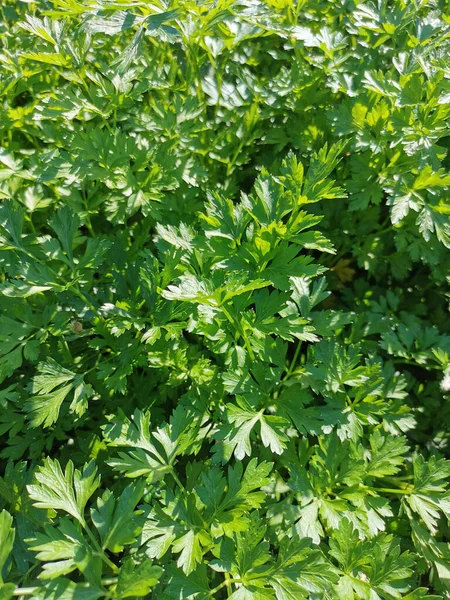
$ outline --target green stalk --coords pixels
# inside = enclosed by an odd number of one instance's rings
[[[39,588],[37,587],[24,587],[22,588],[16,588],[13,593],[13,596],[18,596],[31,595],[35,593]]]
[[[238,578],[234,579],[227,579],[217,586],[208,592],[208,597],[212,597],[219,591],[225,587],[229,587],[230,586],[234,583],[242,583],[242,579]]]
[[[395,494],[406,495],[411,494],[413,490],[406,490],[390,488],[369,488],[371,489],[378,492],[384,493]]]
[[[281,381],[283,382],[291,376],[295,368],[301,349],[302,345],[302,341],[300,340],[297,345],[294,355],[290,364],[290,365]]]
[[[119,569],[108,557],[98,542],[94,534],[90,528],[84,520],[80,522],[82,526],[88,536],[90,540],[106,565],[108,565],[111,570],[115,573],[119,573]]]

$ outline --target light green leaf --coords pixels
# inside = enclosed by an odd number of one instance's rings
[[[180,556],[178,557],[177,564],[187,574],[191,573],[202,560],[203,554],[199,536],[195,531],[191,530],[186,533],[186,534],[174,541],[172,549],[176,553],[181,552]]]
[[[421,454],[414,460],[414,480],[413,489],[404,497],[403,502],[414,512],[419,515],[432,534],[437,534],[438,521],[442,513],[446,514],[450,514],[450,492],[448,489],[448,479],[450,475],[450,461],[443,459],[439,459],[432,455],[427,463]]]
[[[0,511],[0,585],[3,584],[2,574],[5,566],[13,547],[15,536],[15,530],[13,527],[13,517],[5,510]]]
[[[57,235],[62,247],[66,253],[69,260],[73,265],[73,253],[72,253],[74,238],[80,225],[80,221],[77,215],[74,214],[68,206],[64,206],[54,215],[50,221],[50,225]]]
[[[147,596],[151,588],[157,584],[163,572],[161,567],[152,565],[152,561],[147,560],[137,566],[134,563],[132,558],[127,558],[120,570],[116,591],[118,598],[137,597]]]
[[[74,396],[68,409],[80,416],[86,411],[88,398],[94,394],[91,386],[84,383],[83,377],[65,368],[49,357],[46,362],[38,363],[38,374],[32,379],[31,390],[34,395],[25,402],[25,409],[28,413],[27,417],[32,427],[49,427],[58,420],[61,406],[64,401],[73,390]]]
[[[46,457],[43,466],[39,467],[35,475],[37,483],[27,486],[28,492],[36,507],[64,511],[76,518],[80,523],[84,523],[84,509],[89,499],[99,486],[100,478],[96,476],[97,470],[92,461],[80,471],[74,468],[72,461],[68,462],[64,473],[58,461]]]

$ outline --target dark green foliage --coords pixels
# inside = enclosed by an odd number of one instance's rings
[[[160,600],[417,600],[450,598],[450,321],[448,317],[450,251],[450,70],[450,7],[444,0],[205,0],[154,0],[3,0],[0,13],[0,598],[83,600],[149,597]]]

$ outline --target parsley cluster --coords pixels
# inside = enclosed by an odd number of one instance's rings
[[[163,600],[450,600],[450,216],[450,4],[445,0],[56,0],[2,0],[0,18],[0,599],[81,600],[144,598]]]

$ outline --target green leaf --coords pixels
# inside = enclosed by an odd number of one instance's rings
[[[334,181],[328,178],[339,163],[341,159],[341,155],[345,146],[345,142],[340,142],[329,146],[326,144],[316,153],[313,156],[305,180],[303,192],[304,199],[301,199],[301,203],[307,203],[316,202],[322,199],[329,199],[345,197],[346,195],[343,189],[334,185]]]
[[[117,501],[111,491],[106,490],[101,497],[97,499],[97,509],[91,509],[91,517],[94,524],[99,533],[103,549],[107,549],[116,553],[122,551],[125,545],[132,544],[142,528],[143,521],[140,517],[142,511],[136,511],[135,508],[143,493],[144,489],[144,485],[142,482],[136,485],[127,486]]]
[[[72,389],[72,385],[66,385],[68,386],[63,386],[49,394],[45,394],[33,397],[29,399],[25,407],[29,414],[28,417],[32,427],[38,427],[42,425],[48,427],[57,421],[61,405]]]
[[[69,260],[73,265],[73,255],[72,251],[73,247],[74,237],[78,230],[80,223],[78,216],[73,213],[68,206],[63,206],[53,217],[50,221],[50,225],[57,235],[62,247],[66,253]]]
[[[333,534],[333,538],[330,542],[330,553],[337,561],[342,569],[343,575],[337,585],[337,592],[346,594],[350,597],[359,597],[357,595],[379,597],[387,600],[393,595],[399,597],[410,589],[409,582],[413,574],[414,559],[408,552],[401,553],[399,541],[388,535],[381,535],[369,541],[361,541],[349,521],[345,520],[341,524],[340,529]]]
[[[415,513],[419,515],[432,534],[437,533],[438,527],[438,521],[442,512],[448,514],[450,507],[450,492],[448,489],[448,478],[450,475],[450,461],[443,459],[439,459],[433,456],[427,461],[420,455],[414,460],[414,481],[413,488],[404,498],[404,503]]]
[[[412,538],[417,553],[424,558],[428,566],[433,569],[432,574],[432,580],[434,587],[438,590],[445,590],[449,588],[450,582],[450,545],[444,541],[439,541],[429,533],[429,531],[413,520],[411,520]]]
[[[22,54],[22,57],[29,60],[40,62],[51,65],[66,67],[70,66],[70,60],[61,54],[60,53],[46,52],[29,52]]]
[[[404,462],[404,454],[407,452],[408,448],[405,438],[401,437],[383,436],[378,429],[370,437],[371,454],[367,469],[368,474],[375,477],[384,477],[398,473],[400,465]]]
[[[8,600],[13,597],[16,587],[14,583],[8,583],[4,584],[0,583],[0,600]]]
[[[79,525],[64,518],[60,520],[58,528],[47,526],[44,533],[37,533],[31,542],[30,549],[37,552],[36,558],[44,563],[42,567],[43,569],[39,577],[43,580],[54,579],[68,574],[77,569],[82,572],[91,583],[100,586],[101,566],[101,559],[91,548],[84,538]]]
[[[191,530],[173,542],[173,551],[177,553],[180,552],[180,555],[177,561],[177,565],[187,574],[191,573],[202,560],[203,554],[199,535],[192,530]]]
[[[269,176],[267,172],[263,172],[261,176],[255,181],[255,197],[244,197],[243,202],[244,208],[262,225],[267,226],[282,219],[292,208],[292,201],[288,196],[283,193],[283,187],[273,178]]]
[[[285,588],[291,593],[297,588],[297,593],[302,593],[307,597],[310,592],[319,593],[330,588],[330,584],[337,582],[337,574],[330,564],[324,557],[320,551],[311,549],[311,541],[306,538],[301,539],[297,537],[289,538],[285,537],[280,545],[280,549],[274,569],[275,575],[271,576],[270,581],[276,592],[278,586]]]
[[[47,428],[57,421],[59,416],[61,407],[64,401],[73,390],[74,396],[69,408],[79,416],[83,415],[87,408],[87,400],[94,392],[89,384],[84,384],[83,377],[66,369],[50,358],[45,362],[39,363],[38,368],[39,374],[32,379],[31,392],[36,395],[31,396],[25,404],[25,408],[28,413],[27,417],[32,427],[38,427],[42,425]]]
[[[116,591],[118,598],[137,597],[147,596],[150,591],[158,582],[163,572],[162,568],[158,566],[153,566],[151,561],[147,560],[136,566],[132,559],[128,558],[124,563],[120,571]]]
[[[240,241],[249,222],[250,218],[242,203],[235,204],[231,200],[224,198],[217,193],[208,193],[208,201],[205,206],[205,213],[200,213],[199,217],[206,223],[205,228],[205,234],[208,238],[221,237],[234,241]]]
[[[450,363],[449,306],[450,240],[450,76],[450,11],[445,1],[346,2],[293,0],[148,3],[140,0],[2,0],[0,14],[0,505],[12,518],[0,516],[0,598],[76,599],[155,598],[159,600],[294,600],[390,600],[450,597],[449,535]]]
[[[46,17],[43,19],[27,14],[26,17],[26,22],[21,23],[22,29],[26,30],[48,42],[53,45],[56,45],[57,41],[54,39],[54,35],[52,29],[52,22]]]
[[[300,312],[303,317],[308,317],[312,309],[319,304],[329,296],[330,292],[326,291],[326,279],[323,277],[313,283],[312,290],[310,288],[310,282],[307,278],[297,277],[291,277],[292,298],[299,308]]]
[[[169,423],[150,433],[150,414],[136,410],[131,421],[126,418],[114,417],[110,418],[109,424],[104,427],[104,436],[110,445],[117,447],[131,447],[137,449],[131,452],[119,454],[119,459],[110,461],[110,464],[129,477],[134,477],[146,474],[149,481],[155,482],[163,478],[166,473],[170,472],[177,456],[181,455],[197,440],[201,423],[198,416],[188,417],[189,413],[181,406],[174,411]]]
[[[23,250],[22,240],[22,236],[24,216],[23,210],[16,204],[12,201],[8,200],[7,202],[4,202],[0,208],[0,226],[7,235],[0,235],[0,239],[1,243],[16,249]]]
[[[224,534],[230,537],[234,531],[239,531],[242,526],[241,517],[244,512],[262,507],[266,494],[260,489],[269,483],[268,475],[273,465],[263,462],[258,464],[256,459],[251,459],[244,472],[242,463],[237,463],[235,467],[228,467],[228,478],[222,477],[220,469],[213,467],[206,472],[202,474],[202,483],[195,488],[196,493],[205,507],[202,518],[209,524],[212,533],[215,537]]]
[[[255,427],[259,426],[261,441],[265,447],[269,447],[271,451],[277,454],[281,454],[287,441],[285,430],[289,423],[285,418],[271,415],[266,415],[261,411],[256,411],[241,399],[238,406],[227,404],[227,417],[229,425],[224,426],[216,435],[217,443],[213,450],[217,461],[227,462],[233,453],[239,461],[246,456],[252,456],[251,434]]]
[[[3,576],[6,564],[13,547],[15,536],[15,530],[12,525],[13,521],[12,516],[5,510],[0,511],[0,584],[3,584]]]
[[[131,28],[136,24],[142,23],[142,18],[127,11],[117,11],[108,16],[96,15],[95,14],[89,15],[85,22],[83,27],[90,33],[105,33],[109,35],[114,35]]]
[[[75,469],[72,461],[68,461],[64,473],[58,461],[46,457],[43,466],[39,467],[35,475],[37,483],[27,486],[28,492],[36,507],[64,511],[76,518],[81,524],[85,523],[84,516],[84,510],[88,501],[100,484],[100,479],[97,475],[97,470],[93,461],[85,466],[82,471]]]

